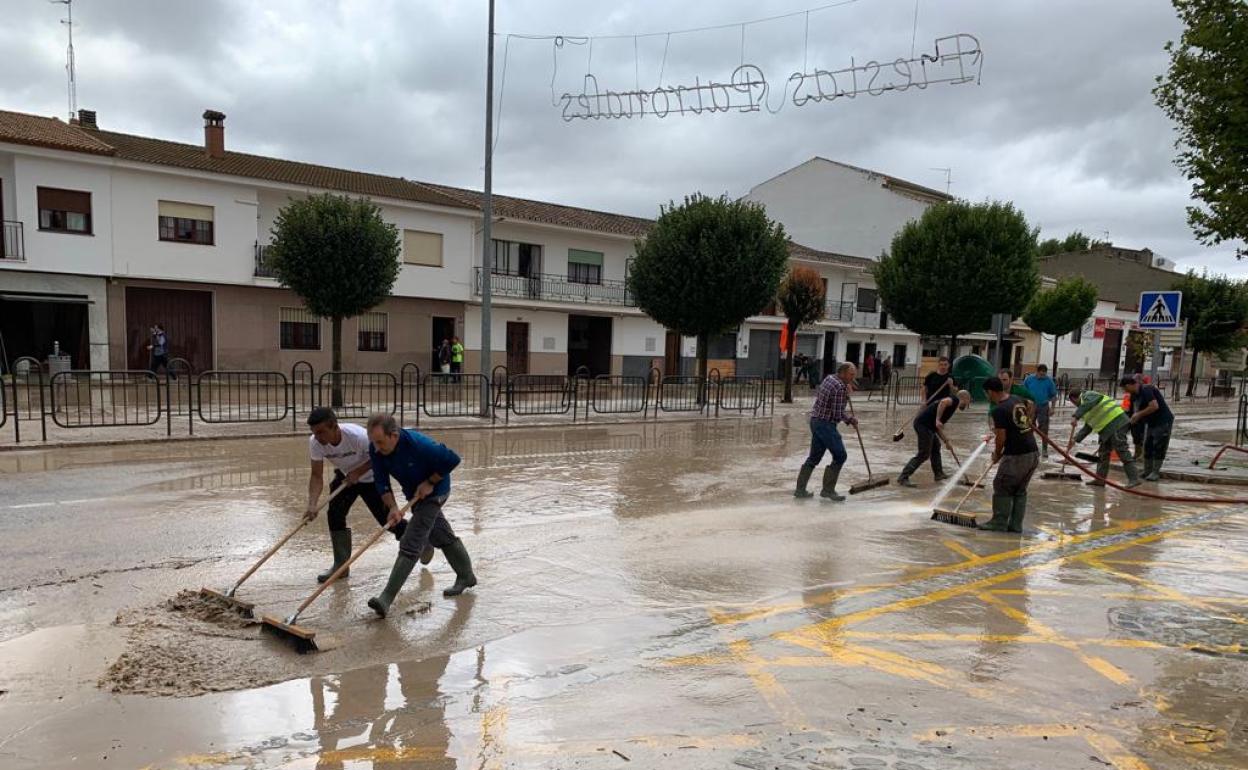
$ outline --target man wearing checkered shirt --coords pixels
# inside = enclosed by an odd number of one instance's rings
[[[810,426],[812,435],[810,452],[799,472],[794,497],[807,498],[814,496],[806,488],[808,481],[821,460],[825,452],[832,452],[832,463],[824,470],[821,497],[838,502],[843,501],[845,497],[836,493],[835,488],[841,469],[847,458],[847,454],[837,426],[842,422],[856,427],[857,419],[846,412],[848,400],[848,386],[857,378],[857,370],[854,364],[846,362],[837,367],[836,374],[826,377],[817,390],[814,405],[810,414]]]

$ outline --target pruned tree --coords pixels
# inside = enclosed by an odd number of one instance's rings
[[[755,315],[774,300],[787,263],[788,243],[782,226],[770,220],[759,203],[693,194],[680,205],[668,203],[646,237],[638,240],[627,283],[641,310],[672,331],[697,338],[698,375],[706,375],[709,337],[738,327],[748,316]]]
[[[1187,207],[1188,224],[1201,242],[1211,246],[1225,241],[1240,241],[1237,254],[1241,258],[1247,253],[1243,243],[1248,237],[1248,80],[1248,17],[1243,0],[1172,0],[1185,29],[1178,43],[1168,42],[1165,47],[1170,56],[1168,72],[1159,78],[1153,92],[1159,107],[1178,125],[1176,164],[1193,183],[1193,197],[1204,205]]]
[[[1091,238],[1077,230],[1071,232],[1063,239],[1049,238],[1039,242],[1037,250],[1038,256],[1050,256],[1058,254],[1083,251],[1105,244],[1105,242]]]
[[[1056,377],[1058,372],[1058,346],[1060,338],[1083,326],[1094,312],[1098,297],[1098,291],[1096,286],[1080,276],[1061,278],[1053,288],[1038,292],[1024,310],[1022,317],[1025,323],[1037,332],[1054,336],[1052,376]]]
[[[1187,330],[1186,347],[1193,352],[1187,389],[1188,397],[1194,393],[1198,359],[1201,353],[1219,355],[1230,353],[1248,345],[1248,284],[1218,275],[1211,277],[1206,272],[1199,275],[1192,271],[1176,282],[1172,288],[1183,292],[1181,314]]]
[[[921,335],[949,338],[951,351],[956,349],[957,336],[990,328],[993,313],[1020,314],[1038,289],[1040,282],[1036,258],[1036,233],[1013,204],[997,202],[972,204],[962,200],[929,207],[919,219],[908,222],[894,237],[890,251],[872,268],[882,305],[895,320]]]
[[[823,317],[825,309],[824,284],[816,270],[802,266],[793,266],[781,283],[778,295],[778,303],[786,318],[788,344],[784,352],[784,380],[783,403],[792,403],[792,364],[797,332],[802,325],[813,323]]]
[[[379,207],[369,200],[329,194],[291,201],[279,211],[272,229],[272,243],[266,255],[277,280],[300,296],[309,312],[331,320],[332,371],[342,370],[342,320],[361,314],[380,304],[390,293],[400,271],[400,243],[397,228],[383,219]],[[342,404],[340,383],[335,376],[333,383],[333,405]]]

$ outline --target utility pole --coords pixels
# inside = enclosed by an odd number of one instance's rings
[[[488,27],[487,52],[484,178],[483,193],[482,263],[480,271],[481,307],[481,322],[480,367],[483,375],[490,371],[492,358],[491,341],[492,326],[491,321],[492,222],[493,81],[494,66],[495,0],[488,0]],[[481,378],[481,416],[488,416],[491,405],[490,388],[487,375]]]

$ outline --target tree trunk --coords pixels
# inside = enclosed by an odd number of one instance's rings
[[[331,322],[331,370],[335,373],[331,376],[332,388],[331,403],[333,407],[338,408],[343,406],[343,399],[341,378],[338,373],[342,371],[342,317],[332,317]]]
[[[1050,376],[1056,378],[1058,371],[1058,345],[1061,335],[1054,335],[1054,345],[1052,371],[1051,371]]]
[[[1189,398],[1193,396],[1195,388],[1197,367],[1199,355],[1199,352],[1192,350],[1192,360],[1186,394]]]
[[[698,387],[698,403],[702,404],[706,402],[706,394],[709,384],[707,381],[708,371],[709,335],[704,332],[697,335],[696,351],[697,363],[697,373],[701,383]]]
[[[949,352],[948,357],[951,364],[956,357],[957,345],[957,334],[950,335]]]
[[[793,360],[794,336],[796,332],[796,326],[790,321],[786,321],[788,328],[788,334],[787,345],[784,351],[784,357],[782,369],[784,378],[783,403],[793,403],[792,390],[793,372],[792,368]]]

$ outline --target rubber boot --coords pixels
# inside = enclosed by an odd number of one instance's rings
[[[1027,494],[1023,493],[1015,496],[1012,499],[1011,513],[1008,528],[1008,532],[1022,533],[1022,523],[1026,512]]]
[[[477,580],[473,571],[470,557],[461,539],[456,538],[452,543],[443,549],[444,555],[456,574],[456,580],[454,584],[443,591],[444,597],[452,597],[460,595],[467,589],[477,585]]]
[[[1151,458],[1143,458],[1143,468],[1141,478],[1146,481],[1153,481],[1152,474],[1153,476],[1154,460]]]
[[[387,583],[381,594],[368,600],[367,605],[381,617],[385,617],[395,598],[417,563],[416,561],[400,553],[396,559]]]
[[[1157,482],[1161,480],[1160,474],[1164,460],[1164,455],[1157,455],[1149,461],[1149,468],[1143,477],[1147,480]]]
[[[1008,531],[1013,509],[1014,497],[1007,495],[995,495],[992,499],[993,516],[988,523],[978,525],[978,529],[992,531]]]
[[[352,534],[350,528],[341,530],[331,530],[330,534],[333,556],[333,566],[326,571],[317,575],[317,583],[325,583],[340,566],[350,558],[352,551]],[[343,573],[340,579],[348,577],[349,569]]]
[[[793,494],[795,498],[808,498],[813,497],[813,493],[807,489],[807,485],[812,474],[813,474],[814,468],[806,465],[802,465],[799,471],[795,490]]]
[[[1138,486],[1142,483],[1141,480],[1138,467],[1133,459],[1130,461],[1124,461],[1124,469],[1127,479],[1126,488],[1130,489]]]
[[[833,464],[826,467],[823,476],[823,484],[820,496],[835,502],[843,502],[846,498],[842,495],[838,494],[835,489],[836,484],[840,474],[841,466]]]
[[[900,486],[912,488],[916,488],[918,486],[910,480],[909,476],[903,474],[899,476],[896,480],[897,484]],[[937,479],[938,481],[941,479]]]

